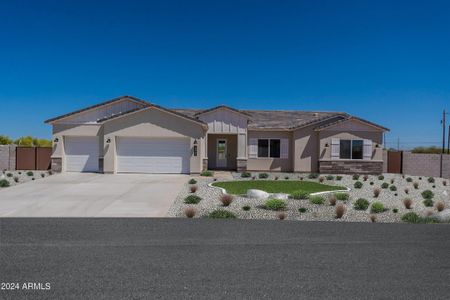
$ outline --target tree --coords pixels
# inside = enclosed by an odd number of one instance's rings
[[[443,151],[441,150],[443,149],[433,146],[429,147],[417,147],[411,150],[413,151],[410,152],[415,153],[428,153],[439,154]]]
[[[5,135],[0,135],[0,145],[8,145],[13,143],[13,140],[9,137]]]
[[[24,136],[15,140],[14,143],[19,146],[31,147],[34,146],[33,139],[33,137],[31,136]]]

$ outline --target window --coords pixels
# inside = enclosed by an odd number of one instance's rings
[[[258,139],[258,158],[269,158],[267,157],[274,158],[280,158],[280,139]]]
[[[363,140],[340,140],[339,158],[342,159],[363,159]]]

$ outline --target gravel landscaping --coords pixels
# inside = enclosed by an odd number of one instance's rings
[[[33,171],[27,170],[21,170],[19,171],[2,171],[0,174],[0,189],[9,187],[24,183],[31,181],[38,180],[46,177],[52,175],[52,171],[41,171],[31,170]],[[4,181],[8,182],[6,187]]]
[[[278,211],[270,210],[265,208],[265,200],[252,199],[241,195],[234,195],[233,200],[227,207],[221,203],[222,189],[208,185],[214,182],[229,181],[210,177],[195,177],[196,183],[192,184],[186,183],[168,213],[169,217],[186,217],[185,212],[186,208],[193,208],[195,212],[195,218],[204,217],[218,209],[229,211],[240,219],[276,219],[317,221],[384,222],[402,222],[401,218],[405,213],[413,212],[422,217],[426,217],[438,212],[437,207],[444,205],[445,212],[450,208],[450,180],[439,178],[430,179],[426,177],[412,176],[404,176],[397,174],[383,174],[381,178],[377,175],[364,176],[340,175],[339,181],[336,175],[326,175],[322,174],[318,176],[308,174],[288,173],[269,173],[268,179],[260,179],[259,173],[254,172],[248,177],[242,178],[240,173],[232,173],[234,180],[252,180],[309,181],[328,185],[341,186],[349,188],[349,200],[345,201],[337,199],[334,206],[330,205],[329,194],[322,195],[325,199],[324,204],[314,204],[310,202],[321,203],[320,199],[310,199],[300,200],[292,199],[284,200],[286,207]],[[364,210],[355,209],[354,204],[360,197],[368,200],[368,207]],[[426,190],[432,191],[433,195],[432,199],[433,204],[428,207],[423,203],[425,199],[422,194]],[[185,204],[185,198],[190,195],[196,195],[202,199],[196,204]],[[405,208],[404,199],[410,199],[412,204],[410,209]],[[195,193],[190,193],[193,185],[197,186]],[[336,218],[336,212],[342,215],[342,210],[345,210],[341,218]],[[375,188],[379,193],[378,197],[373,196]]]

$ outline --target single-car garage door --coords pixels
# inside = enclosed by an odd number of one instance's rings
[[[64,145],[66,157],[66,171],[73,172],[97,172],[99,169],[98,160],[99,162],[99,141],[98,137],[68,137],[68,136],[64,138],[65,143]]]
[[[190,169],[190,142],[189,138],[152,138],[120,137],[117,141],[117,168],[118,172],[131,173],[189,173]]]

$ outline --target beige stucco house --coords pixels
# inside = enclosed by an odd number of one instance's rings
[[[238,110],[224,105],[204,110],[182,109],[169,109],[129,96],[124,96],[45,121],[53,126],[53,144],[52,167],[53,171],[72,172],[136,173],[199,173],[204,169],[219,170],[342,173],[381,173],[383,162],[382,153],[383,133],[389,129],[368,121],[340,112],[277,111],[255,110]]]

